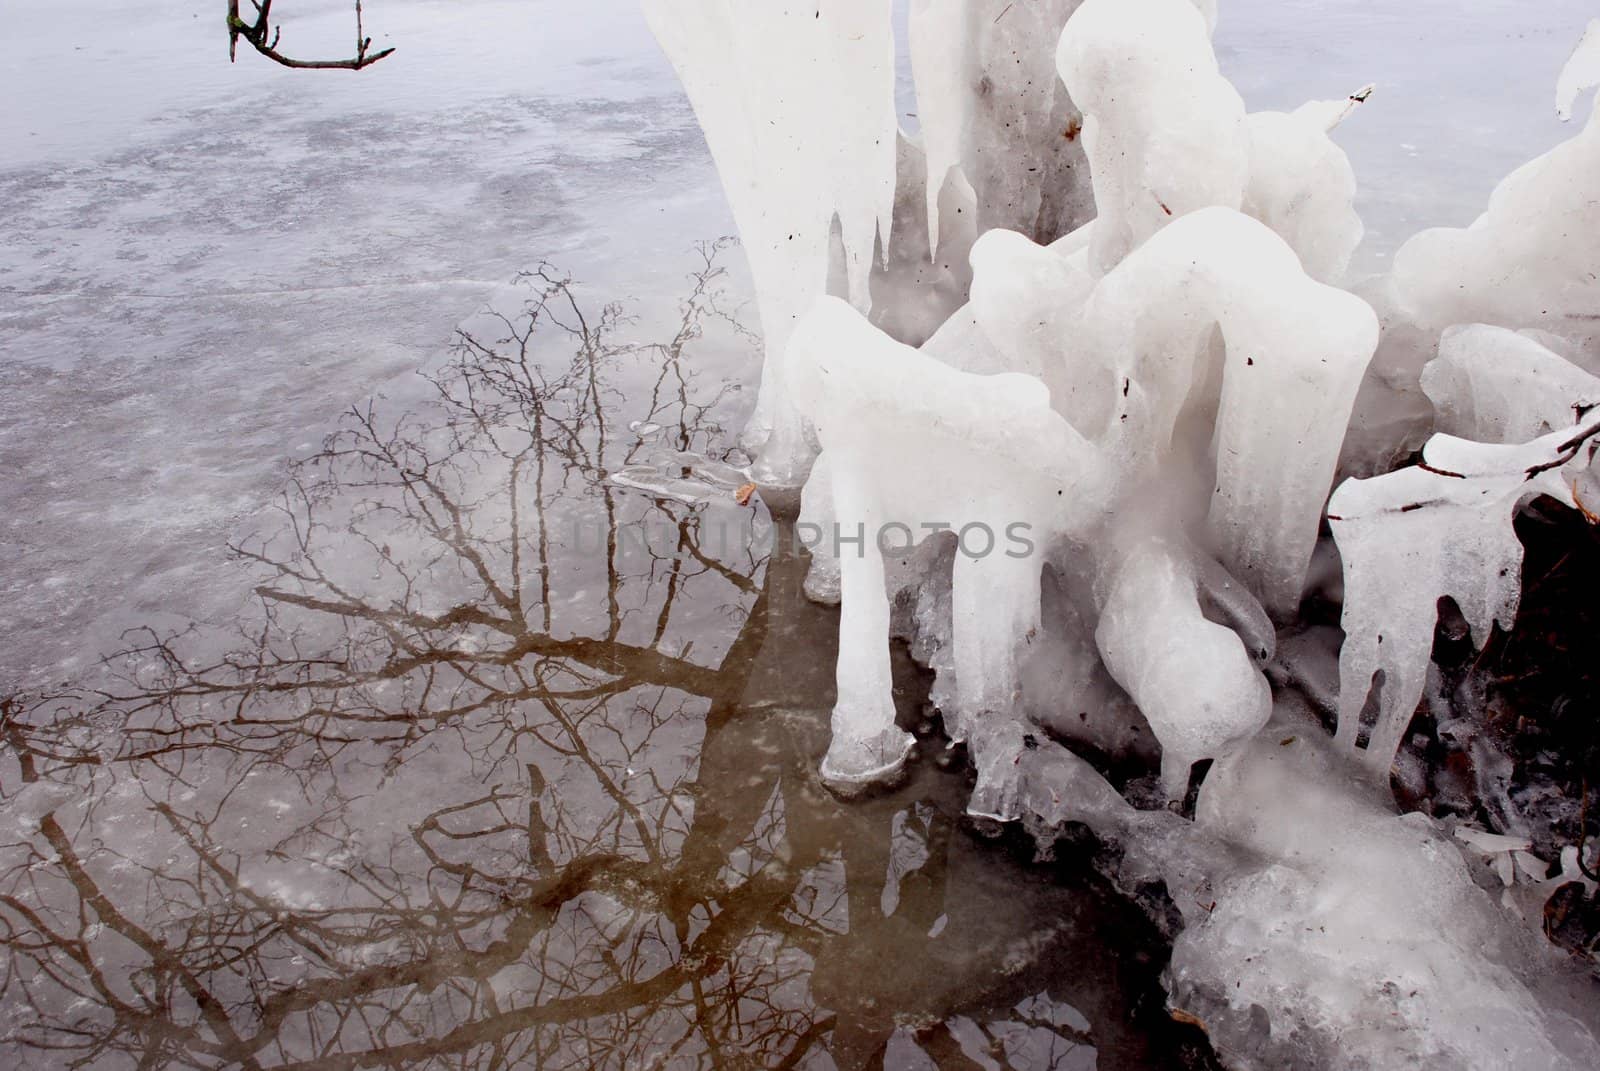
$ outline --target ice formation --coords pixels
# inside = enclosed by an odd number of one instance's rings
[[[1122,849],[1113,877],[1133,892],[1159,882],[1182,920],[1167,975],[1172,1004],[1204,1026],[1226,1067],[1266,1071],[1289,1067],[1363,1069],[1547,1068],[1579,1071],[1600,1061],[1600,1048],[1583,1019],[1586,979],[1567,969],[1559,953],[1498,905],[1473,870],[1481,848],[1422,814],[1396,815],[1378,799],[1307,710],[1292,699],[1277,705],[1271,723],[1207,777],[1192,824],[1167,811],[1135,809],[1088,763],[1052,741],[1018,753],[1020,808],[1033,827],[1053,831],[1068,822],[1084,822]]]
[[[1373,772],[1386,773],[1421,697],[1431,654],[1437,601],[1453,598],[1480,645],[1494,625],[1511,628],[1520,594],[1521,546],[1511,522],[1521,502],[1542,493],[1593,515],[1595,406],[1600,397],[1600,380],[1579,366],[1597,358],[1593,325],[1600,316],[1600,257],[1593,236],[1600,225],[1595,177],[1600,160],[1600,125],[1593,112],[1582,134],[1520,168],[1496,188],[1486,213],[1467,230],[1436,229],[1416,236],[1399,251],[1391,286],[1403,313],[1424,330],[1441,332],[1436,356],[1421,371],[1420,384],[1434,408],[1439,433],[1425,444],[1422,464],[1342,485],[1329,503],[1329,518],[1345,564],[1344,644],[1340,654],[1339,741],[1355,749],[1373,676],[1383,672],[1378,712],[1364,755]],[[1569,120],[1578,94],[1600,83],[1600,20],[1595,20],[1559,78],[1557,108]]]
[[[1343,465],[1353,475],[1373,475],[1388,471],[1419,449],[1434,426],[1434,414],[1419,382],[1423,368],[1438,354],[1442,333],[1456,326],[1482,324],[1522,332],[1588,371],[1600,372],[1600,254],[1591,238],[1600,224],[1600,201],[1593,196],[1593,176],[1600,161],[1600,127],[1592,112],[1580,133],[1513,171],[1493,191],[1485,212],[1468,227],[1427,229],[1404,243],[1395,255],[1393,272],[1366,288],[1385,322],[1384,338],[1352,427]],[[1557,113],[1566,121],[1578,114],[1586,90],[1600,81],[1600,31],[1593,23],[1560,75],[1556,96]]]
[[[1234,761],[1218,767],[1207,781],[1195,825],[1254,861],[1205,868],[1211,882],[1189,925],[1174,944],[1172,990],[1223,1039],[1224,1059],[1239,1067],[1502,1068],[1582,1068],[1600,1057],[1600,1049],[1576,1015],[1584,992],[1540,934],[1518,927],[1472,876],[1472,866],[1436,822],[1419,813],[1397,816],[1373,797],[1311,719],[1294,719],[1285,712]],[[1275,1010],[1270,1031],[1251,1023],[1255,1008]],[[1307,1025],[1298,1030],[1279,1029],[1283,1020]]]
[[[1014,717],[1018,709],[1014,646],[1038,627],[1041,556],[1007,557],[994,539],[1019,524],[1037,546],[1076,541],[1115,612],[1097,635],[1111,675],[1133,694],[1167,753],[1167,789],[1181,797],[1191,764],[1248,737],[1268,716],[1267,684],[1236,633],[1203,618],[1189,534],[1212,546],[1228,572],[1272,607],[1293,612],[1354,393],[1377,333],[1371,313],[1357,298],[1306,279],[1285,242],[1238,211],[1210,207],[1175,222],[1097,284],[1058,253],[1010,232],[990,231],[973,249],[972,326],[950,325],[957,338],[981,335],[985,376],[951,369],[931,355],[973,353],[938,335],[920,353],[887,337],[838,300],[822,301],[791,340],[789,369],[798,408],[816,427],[825,467],[807,488],[805,522],[854,533],[898,526],[897,543],[920,543],[927,523],[988,533],[977,554],[964,544],[952,568],[953,737],[963,740],[987,716]],[[880,553],[853,542],[846,553],[820,550],[812,590],[828,590],[837,569],[844,603],[835,745],[824,770],[832,780],[854,782],[896,768],[906,743],[893,729],[887,685],[887,610]],[[1196,694],[1166,650],[1176,645],[1187,664],[1220,681],[1216,694]],[[993,367],[994,361],[1064,384],[1057,405],[1041,380]],[[852,608],[852,589],[871,592],[872,609]],[[1142,530],[1169,532],[1174,541],[1144,543]],[[1166,499],[1169,505],[1151,512],[1139,503]],[[1190,471],[1213,448],[1218,460]],[[1182,546],[1179,559],[1152,549]],[[1152,296],[1167,315],[1147,314]]]
[[[850,793],[899,775],[913,741],[895,722],[888,644],[897,637],[936,675],[930,696],[978,774],[968,812],[1049,833],[1075,821],[1120,846],[1130,888],[1160,881],[1185,921],[1171,968],[1173,1003],[1199,1014],[1232,1066],[1595,1066],[1600,1052],[1526,928],[1524,900],[1553,883],[1524,844],[1395,815],[1382,783],[1424,688],[1439,599],[1453,598],[1478,640],[1515,618],[1522,550],[1510,523],[1521,502],[1542,493],[1585,509],[1600,420],[1597,178],[1600,122],[1505,180],[1474,227],[1419,234],[1375,293],[1388,318],[1340,286],[1362,232],[1350,163],[1329,135],[1371,92],[1251,116],[1216,64],[1212,5],[1181,0],[1064,0],[1019,6],[987,0],[912,0],[908,32],[921,132],[896,133],[887,104],[888,5],[862,4],[849,23],[824,3],[806,28],[755,4],[649,0],[724,174],[760,287],[769,354],[762,404],[784,406],[794,438],[821,446],[803,490],[799,528],[813,533],[808,595],[841,605],[837,692],[823,781]],[[1325,511],[1345,572],[1334,738],[1264,676],[1282,625],[1298,615]],[[1420,464],[1333,487],[1358,394],[1380,343],[1436,358],[1411,372],[1439,426]],[[1159,807],[1137,807],[1065,745],[1150,758],[1160,745]],[[1599,21],[1561,77],[1562,110],[1600,79]],[[1474,866],[1512,882],[1505,911],[1473,881]],[[1192,822],[1177,813],[1201,760],[1211,760]],[[807,237],[792,247],[777,212],[804,209]],[[826,86],[805,81],[828,64],[857,64]],[[829,255],[847,268],[834,295],[824,294]],[[701,21],[660,24],[660,11],[692,9]],[[828,39],[853,27],[863,34],[847,48]],[[825,130],[845,114],[836,152]],[[1375,683],[1377,720],[1362,724]],[[771,473],[770,445],[752,474]]]
[[[911,0],[908,24],[911,66],[915,83],[922,146],[927,162],[926,205],[929,235],[940,234],[941,197],[950,189],[967,191],[980,229],[1000,227],[1021,232],[1044,244],[1062,235],[1093,214],[1084,157],[1077,139],[1082,116],[1055,75],[1050,54],[1038,42],[1055,40],[1081,0],[1041,0],[1023,5],[1001,0]]]
[[[1189,557],[1158,541],[1147,541],[1122,557],[1111,579],[1096,633],[1098,647],[1112,676],[1124,685],[1149,722],[1162,748],[1162,782],[1169,798],[1180,799],[1187,790],[1194,762],[1223,755],[1255,734],[1270,717],[1272,700],[1267,681],[1231,629],[1206,619],[1199,606],[1197,580]],[[1209,687],[1194,687],[1202,679]]]
[[[1104,272],[1170,220],[1197,208],[1215,205],[1238,209],[1249,177],[1250,142],[1242,99],[1217,69],[1207,19],[1191,0],[1088,0],[1071,18],[1060,40],[1056,64],[1071,97],[1083,111],[1083,140],[1091,169],[1096,210],[1089,263],[1097,273]]]
[[[1585,33],[1559,76],[1556,93],[1556,107],[1559,118],[1568,122],[1573,117],[1575,105],[1583,92],[1600,84],[1600,18],[1590,22]]]
[[[1520,443],[1572,425],[1582,414],[1600,404],[1600,381],[1531,336],[1484,324],[1462,324],[1445,330],[1435,359],[1424,368],[1420,384],[1434,407],[1438,431],[1488,443]]]
[[[1209,207],[1168,226],[1104,278],[1089,298],[1082,328],[1084,346],[1114,357],[1121,380],[1108,438],[1131,465],[1143,456],[1170,451],[1191,460],[1209,447],[1215,461],[1206,528],[1221,558],[1277,615],[1293,615],[1356,391],[1377,340],[1376,318],[1360,298],[1309,279],[1283,238],[1240,213]],[[1186,409],[1203,415],[1200,444],[1173,442]],[[1222,336],[1222,360],[1207,359],[1207,342],[1214,326]]]
[[[923,540],[922,524],[1028,530],[1050,552],[1069,544],[1091,578],[1085,624],[1115,610],[1096,632],[1109,673],[1137,697],[1166,756],[1168,792],[1181,795],[1190,765],[1246,738],[1267,717],[1266,683],[1239,633],[1206,620],[1195,576],[1213,553],[1232,591],[1250,592],[1278,616],[1293,615],[1353,397],[1377,335],[1365,303],[1308,277],[1280,225],[1326,278],[1338,275],[1356,238],[1348,164],[1325,134],[1349,103],[1248,120],[1236,91],[1219,75],[1210,44],[1210,12],[1184,0],[1045,5],[1006,24],[968,3],[920,3],[912,10],[912,59],[924,108],[923,154],[899,147],[902,168],[920,164],[929,256],[947,254],[939,206],[973,204],[980,223],[1003,220],[1031,233],[991,227],[971,247],[970,300],[916,353],[813,289],[792,295],[814,305],[775,376],[826,452],[805,494],[807,523],[860,533],[898,524],[908,547]],[[951,584],[947,719],[955,739],[967,739],[989,716],[1014,721],[1020,708],[1015,645],[1038,630],[1042,554],[1020,561],[959,553],[944,576],[900,581]],[[836,739],[824,771],[838,785],[887,776],[901,764],[907,741],[893,725],[887,685],[887,605],[881,553],[817,551],[810,591],[843,600]],[[698,85],[726,88],[727,74],[687,81],[703,116],[726,181],[755,205],[784,192],[762,169],[793,163],[794,153],[763,164],[758,139],[731,139],[733,119],[766,107],[796,130],[806,124],[756,96],[735,106]],[[1098,217],[1047,245],[1066,223],[1043,224],[1040,207],[1082,179],[1041,164],[1040,131],[1063,143],[1078,139],[1075,113],[1057,138],[1064,88],[1082,109],[1081,131]],[[1153,672],[1166,636],[1210,670],[1217,694],[1194,696]],[[720,37],[676,24],[666,43],[684,70],[719,67],[696,51],[743,24],[724,12]],[[1040,27],[1060,24],[1059,83],[1034,59]],[[834,205],[813,170],[807,184],[815,223]]]
[[[800,324],[790,342],[790,376],[798,407],[814,421],[827,467],[808,489],[803,520],[823,530],[818,555],[839,572],[841,635],[833,742],[824,764],[824,777],[839,785],[888,777],[903,762],[911,737],[895,727],[889,672],[889,610],[883,561],[886,549],[904,552],[938,528],[954,531],[962,545],[951,576],[952,645],[957,694],[952,729],[956,733],[983,712],[1012,710],[1018,680],[1016,639],[1037,628],[1040,602],[1039,560],[1006,540],[1012,533],[1083,535],[1105,507],[1104,466],[1093,447],[1050,407],[1048,393],[1037,380],[1018,374],[978,376],[951,368],[880,333],[845,302],[825,297]]]
[[[1437,434],[1426,446],[1422,464],[1374,478],[1346,481],[1331,498],[1328,515],[1344,561],[1345,588],[1338,741],[1355,748],[1373,674],[1384,672],[1378,719],[1365,752],[1373,771],[1385,774],[1421,697],[1430,657],[1438,599],[1452,597],[1480,643],[1493,625],[1510,628],[1519,598],[1522,547],[1510,525],[1517,506],[1525,499],[1541,493],[1574,504],[1563,469],[1570,464],[1588,465],[1587,444],[1600,429],[1600,419],[1581,427],[1561,429],[1525,445],[1497,446]]]
[[[1600,230],[1600,200],[1594,196],[1594,176],[1600,168],[1600,121],[1593,110],[1581,133],[1513,172],[1493,190],[1486,212],[1468,228],[1424,230],[1397,252],[1392,283],[1397,302],[1411,320],[1437,331],[1454,324],[1481,322],[1511,328],[1541,328],[1573,339],[1591,360],[1600,360],[1595,324],[1600,323],[1600,248],[1592,239]],[[1556,106],[1564,119],[1570,119],[1581,93],[1600,83],[1600,20],[1595,21],[1560,76]]]
[[[769,486],[799,486],[812,456],[804,431],[784,394],[780,356],[792,325],[827,288],[833,225],[837,218],[850,298],[864,309],[868,303],[868,280],[878,240],[889,241],[895,186],[897,124],[893,104],[894,53],[889,0],[820,0],[808,5],[778,5],[737,0],[643,0],[650,26],[677,70],[706,137],[740,231],[755,283],[768,357],[750,439],[762,447],[757,472]]]
[[[1251,113],[1247,118],[1251,162],[1249,178],[1242,201],[1242,209],[1281,236],[1294,249],[1307,275],[1323,283],[1339,283],[1365,230],[1353,206],[1357,181],[1347,157],[1328,136],[1330,131],[1371,94],[1373,87],[1367,86],[1342,101],[1311,102],[1291,113],[1269,112]]]

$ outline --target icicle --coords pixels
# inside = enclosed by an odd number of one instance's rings
[[[960,544],[952,574],[952,641],[958,708],[944,712],[953,736],[964,738],[977,720],[991,713],[1009,717],[1017,707],[1018,646],[1039,623],[1041,546],[1060,533],[1081,533],[1098,520],[1107,505],[1106,471],[1095,450],[1050,407],[1048,392],[1038,380],[1015,374],[981,376],[962,373],[887,337],[840,300],[825,297],[802,322],[791,341],[789,368],[799,408],[813,421],[827,457],[833,509],[808,504],[808,516],[831,517],[830,552],[838,558],[842,604],[837,702],[824,778],[843,786],[892,777],[903,761],[906,738],[894,727],[888,677],[888,611],[883,560],[943,528],[956,533]]]
[[[894,55],[889,0],[822,0],[798,7],[727,0],[644,0],[646,18],[683,82],[714,158],[738,226],[755,281],[767,352],[761,399],[747,440],[763,449],[754,473],[764,484],[799,487],[812,457],[805,431],[785,396],[780,357],[794,322],[826,290],[832,220],[840,219],[850,299],[865,310],[875,241],[889,242],[895,187]]]
[[[966,301],[971,279],[968,255],[976,236],[976,216],[970,190],[957,171],[949,174],[936,203],[949,210],[940,214],[937,256],[933,256],[928,231],[927,165],[924,152],[914,139],[902,133],[899,138],[894,226],[894,240],[886,250],[883,265],[874,269],[870,282],[872,300],[871,323],[907,345],[921,345]]]
[[[1337,740],[1349,749],[1356,746],[1360,717],[1374,674],[1384,672],[1378,721],[1364,754],[1369,768],[1386,773],[1421,696],[1430,659],[1438,599],[1451,596],[1481,644],[1494,624],[1510,628],[1519,598],[1522,548],[1511,525],[1518,503],[1541,492],[1574,504],[1562,471],[1567,465],[1588,465],[1600,419],[1592,417],[1577,428],[1566,428],[1522,445],[1490,445],[1437,434],[1424,449],[1424,464],[1365,480],[1348,480],[1337,489],[1329,504],[1329,519],[1344,562],[1345,596],[1342,622],[1346,637],[1340,655],[1340,696]]]
[[[937,200],[948,178],[958,174],[974,189],[980,231],[998,227],[1016,230],[1045,243],[1080,225],[1094,213],[1078,135],[1081,117],[1055,73],[1049,53],[1040,43],[1055,41],[1080,0],[1034,0],[1025,4],[1004,0],[912,0],[909,35],[920,125],[929,166],[928,197],[929,232],[937,235],[942,211]]]
[[[855,523],[846,534],[838,524],[824,538],[834,541],[840,564],[840,643],[836,670],[837,694],[832,716],[832,737],[820,771],[823,779],[832,786],[847,790],[898,778],[915,739],[896,727],[888,643],[890,619],[882,556],[877,547],[863,546],[861,541],[875,536],[887,519],[879,503],[881,493],[871,473],[861,466],[841,465],[831,476],[834,513]],[[849,537],[857,542],[848,554],[843,551],[842,542]]]
[[[806,542],[811,559],[803,589],[807,598],[822,605],[838,605],[841,599],[841,575],[836,543],[831,537],[835,523],[832,459],[824,450],[818,457],[802,491],[800,513],[796,528]]]
[[[1213,207],[1188,215],[1160,232],[1101,281],[1084,311],[1081,345],[1118,356],[1121,387],[1110,433],[1114,453],[1135,463],[1167,453],[1180,416],[1205,372],[1199,359],[1214,324],[1221,328],[1226,346],[1215,429],[1216,474],[1207,523],[1221,561],[1278,616],[1294,613],[1355,395],[1377,340],[1377,318],[1361,299],[1305,277],[1291,248],[1263,225],[1236,212]]]
[[[926,161],[926,213],[931,257],[938,254],[940,227],[940,195],[953,169],[961,166],[969,111],[968,105],[973,62],[969,29],[971,0],[912,0],[908,21],[909,54],[916,91],[917,114]]]

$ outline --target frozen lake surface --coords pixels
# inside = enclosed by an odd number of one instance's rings
[[[580,21],[564,3],[381,4],[368,17],[403,46],[394,58],[366,72],[286,72],[248,53],[229,66],[219,4],[10,7],[0,55],[0,204],[0,487],[7,551],[0,569],[0,623],[9,673],[32,681],[70,674],[107,636],[188,594],[194,613],[215,612],[215,570],[230,526],[273,495],[287,458],[313,451],[339,411],[439,358],[457,322],[488,302],[519,271],[550,257],[626,290],[676,290],[694,241],[731,230],[692,115],[629,2],[586,4]],[[347,50],[347,4],[286,4],[286,38],[316,53]],[[291,16],[317,6],[328,12],[307,27]],[[94,27],[115,21],[119,33],[103,38]]]

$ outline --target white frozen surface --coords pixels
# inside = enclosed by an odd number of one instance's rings
[[[99,0],[69,7],[26,0],[7,6],[0,46],[0,402],[0,623],[8,678],[56,678],[125,625],[164,611],[211,611],[211,583],[232,521],[270,501],[288,457],[314,452],[330,419],[382,386],[415,390],[413,370],[442,357],[456,323],[482,306],[518,272],[548,257],[611,296],[678,293],[693,242],[733,231],[692,114],[632,0],[601,0],[576,9],[560,2],[368,3],[367,30],[400,51],[362,73],[282,71],[247,50],[230,67],[220,4],[143,5]],[[338,55],[348,47],[348,4],[301,0],[283,5],[285,46],[302,55]]]

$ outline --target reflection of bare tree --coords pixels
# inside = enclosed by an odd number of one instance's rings
[[[694,507],[622,491],[607,481],[617,467],[660,447],[711,452],[722,439],[718,417],[734,395],[701,354],[746,342],[718,306],[717,247],[708,247],[669,342],[639,346],[622,340],[627,321],[615,306],[590,316],[573,286],[547,267],[529,276],[531,300],[520,314],[462,335],[428,412],[386,421],[374,406],[353,410],[323,451],[295,468],[278,509],[279,524],[235,549],[257,576],[248,623],[230,638],[198,627],[180,635],[139,634],[92,702],[76,694],[8,701],[0,791],[0,1001],[9,1014],[4,1046],[23,1065],[137,1068],[859,1067],[913,1044],[949,1066],[1078,1066],[1092,1053],[1089,1020],[1037,996],[1094,901],[1004,867],[970,867],[955,897],[951,877],[978,855],[965,838],[950,836],[961,787],[928,772],[896,797],[839,805],[814,780],[830,698],[834,619],[798,597],[803,568],[780,539],[770,557],[759,546],[708,537],[718,526],[738,526],[753,512],[731,502]],[[1121,1001],[1127,987],[1105,959],[1077,963],[1068,988],[1092,1018],[1101,1067],[1147,1057],[1148,1040],[1130,1033]],[[592,521],[604,535],[603,547],[575,548],[573,532]],[[646,525],[666,537],[630,547],[625,534]],[[662,428],[641,440],[621,417]],[[574,356],[562,366],[549,353],[564,344]]]

